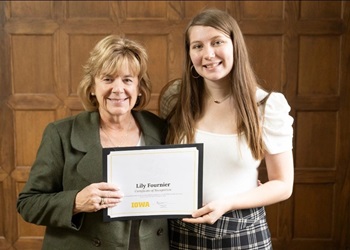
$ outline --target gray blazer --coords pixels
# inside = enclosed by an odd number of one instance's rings
[[[46,127],[36,158],[31,170],[29,178],[17,201],[17,210],[27,222],[46,226],[46,230],[43,243],[43,249],[70,249],[74,250],[81,249],[95,249],[99,247],[104,250],[114,249],[128,249],[131,221],[117,221],[105,223],[102,217],[102,210],[94,213],[81,213],[73,216],[73,208],[76,194],[90,183],[102,182],[102,149],[99,136],[99,112],[83,112],[75,116],[51,123]],[[160,249],[169,249],[167,219],[148,219],[141,221],[139,235],[141,249],[149,250]],[[133,111],[133,115],[140,126],[147,145],[159,145],[164,143],[166,131],[166,122],[148,111]]]

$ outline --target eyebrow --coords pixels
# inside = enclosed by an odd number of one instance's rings
[[[138,76],[134,76],[130,74],[124,75],[116,74],[112,75],[114,74],[101,74],[100,78],[101,77],[111,77],[112,78],[116,76],[125,77],[136,77]]]
[[[218,35],[213,37],[212,37],[208,40],[213,40],[218,38],[227,37],[223,35]],[[202,42],[201,41],[197,40],[199,41],[194,41],[189,44],[198,43]]]
[[[130,75],[124,75],[121,77],[136,77],[138,76],[134,76],[129,74]]]

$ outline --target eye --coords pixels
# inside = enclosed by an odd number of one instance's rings
[[[200,44],[193,44],[191,48],[191,49],[196,50],[197,49],[201,49],[202,47],[202,45]]]
[[[109,83],[113,82],[113,78],[109,76],[102,76],[101,79],[104,83]]]
[[[222,40],[216,40],[211,44],[214,46],[218,46],[224,43],[224,41]]]
[[[129,78],[124,78],[123,81],[128,84],[129,84],[133,83],[133,79],[128,77]]]

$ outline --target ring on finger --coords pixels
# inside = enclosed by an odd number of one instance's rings
[[[103,197],[101,197],[100,205],[106,204],[105,203],[105,201]]]

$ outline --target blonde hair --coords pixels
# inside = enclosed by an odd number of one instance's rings
[[[167,143],[178,143],[185,142],[190,143],[194,142],[194,137],[195,133],[194,128],[195,123],[201,116],[203,111],[204,81],[202,77],[194,76],[191,71],[192,63],[189,54],[190,47],[189,30],[192,26],[209,26],[221,31],[230,37],[232,41],[234,50],[233,55],[234,66],[231,72],[231,90],[234,101],[234,107],[237,111],[237,132],[245,137],[254,158],[261,159],[264,157],[264,151],[262,139],[262,130],[259,120],[258,106],[255,95],[258,85],[256,77],[251,66],[245,42],[241,31],[236,21],[227,13],[223,11],[214,9],[210,9],[202,12],[194,17],[187,27],[185,34],[185,62],[180,91],[177,102],[168,118],[170,124],[169,131],[167,138]]]
[[[90,56],[83,68],[84,70],[83,77],[78,87],[77,92],[86,111],[94,111],[98,110],[99,105],[97,101],[96,96],[92,95],[92,90],[95,83],[95,77],[102,74],[109,75],[114,75],[119,73],[125,64],[127,64],[131,70],[133,74],[138,75],[140,95],[133,109],[142,109],[149,103],[151,95],[151,85],[147,70],[148,56],[144,47],[135,41],[115,35],[110,35],[99,41],[90,53]]]

